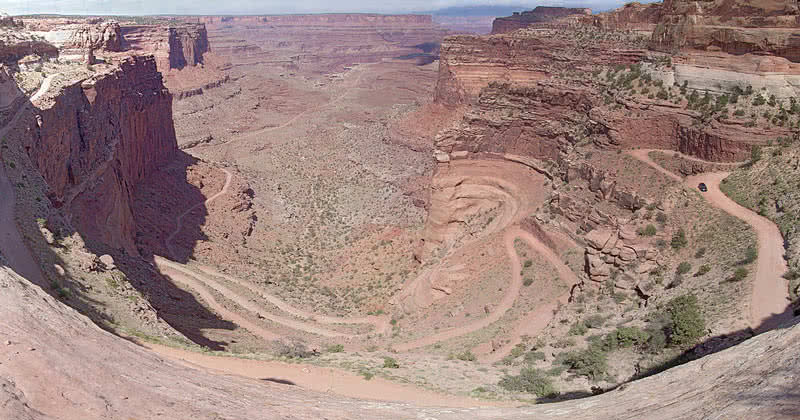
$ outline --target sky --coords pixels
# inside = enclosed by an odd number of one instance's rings
[[[482,5],[519,5],[521,10],[530,9],[538,5],[577,7],[589,7],[596,11],[605,10],[623,5],[626,0],[423,0],[238,0],[50,0],[0,0],[0,11],[13,15],[26,14],[69,14],[140,15],[173,14],[215,15],[224,14],[274,14],[297,13],[350,12],[386,13],[401,13],[431,11],[448,7]]]

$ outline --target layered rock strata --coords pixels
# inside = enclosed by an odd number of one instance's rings
[[[134,245],[135,225],[132,212],[132,194],[137,183],[149,175],[161,164],[172,159],[177,150],[177,145],[172,117],[172,96],[164,86],[153,56],[134,56],[124,60],[114,69],[87,79],[70,82],[36,103],[39,108],[36,123],[29,127],[24,142],[28,154],[49,186],[49,198],[58,207],[64,207],[72,218],[73,225],[89,238],[100,241],[114,248],[123,248],[131,254],[138,254]]]
[[[534,24],[548,22],[571,15],[583,15],[581,16],[591,15],[591,9],[585,8],[571,8],[557,7],[539,6],[532,10],[519,13],[515,12],[512,16],[496,18],[493,23],[491,34],[497,34],[506,33],[527,27]]]

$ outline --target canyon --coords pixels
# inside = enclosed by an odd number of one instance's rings
[[[792,2],[668,1],[592,14],[591,10],[543,7],[495,20],[491,35],[453,34],[428,15],[325,14],[240,16],[86,17],[4,17],[0,22],[0,238],[0,416],[16,419],[157,418],[389,418],[617,418],[630,415],[657,419],[719,417],[790,419],[800,408],[792,390],[798,384],[796,273],[792,203],[742,192],[754,166],[764,181],[790,172],[800,122],[793,43],[797,11]]]

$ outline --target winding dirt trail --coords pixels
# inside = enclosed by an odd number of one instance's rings
[[[46,93],[49,89],[54,78],[60,75],[57,73],[52,75],[48,76],[43,80],[42,84],[38,90],[34,95],[30,97],[30,102],[34,102]]]
[[[477,331],[488,326],[497,321],[511,308],[519,295],[522,285],[521,264],[514,246],[514,240],[519,237],[525,241],[532,249],[545,257],[556,269],[561,278],[577,283],[577,276],[561,260],[552,250],[532,235],[518,227],[509,227],[504,234],[504,243],[511,263],[512,275],[512,281],[508,290],[493,312],[482,319],[462,326],[394,346],[397,351],[406,351],[435,344],[442,341],[454,338]],[[534,334],[544,328],[553,317],[552,309],[549,304],[526,315],[523,322],[528,321],[534,325],[518,326],[511,341],[516,345],[524,334]],[[505,346],[493,353],[490,358],[503,357],[502,351],[509,350],[514,347]]]
[[[686,187],[693,189],[701,182],[705,183],[708,189],[703,195],[712,205],[748,223],[756,231],[758,240],[758,258],[756,262],[755,278],[753,283],[750,310],[750,326],[757,332],[762,332],[770,329],[791,318],[787,281],[781,277],[788,269],[784,256],[783,238],[777,226],[769,220],[738,204],[726,196],[719,188],[720,183],[728,176],[730,172],[715,172],[691,176],[684,179],[668,171],[650,159],[646,154],[653,150],[632,150],[627,153],[678,181],[684,183]],[[696,161],[705,162],[694,157]],[[672,152],[664,150],[655,151]]]

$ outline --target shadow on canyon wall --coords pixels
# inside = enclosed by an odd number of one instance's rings
[[[176,286],[170,278],[155,267],[154,255],[169,256],[164,247],[164,241],[175,228],[174,215],[206,199],[198,188],[187,182],[187,168],[196,162],[193,157],[177,150],[173,159],[148,176],[148,180],[128,194],[133,203],[135,197],[146,204],[133,206],[137,237],[136,242],[140,255],[133,255],[121,248],[112,248],[93,237],[93,232],[83,231],[78,223],[65,222],[73,218],[66,209],[56,210],[62,203],[50,202],[47,226],[55,238],[46,238],[40,227],[42,220],[33,214],[19,214],[26,207],[15,206],[16,227],[35,260],[33,264],[5,257],[10,268],[24,275],[32,266],[42,272],[25,275],[28,279],[46,292],[91,318],[99,326],[114,333],[118,322],[111,313],[103,310],[103,303],[92,297],[104,292],[103,278],[117,281],[102,265],[90,260],[77,271],[74,263],[72,271],[62,276],[53,269],[55,265],[69,267],[55,250],[71,251],[60,242],[76,233],[81,236],[90,252],[98,256],[106,254],[111,255],[117,268],[155,311],[158,317],[196,344],[215,350],[223,350],[228,343],[209,339],[203,334],[207,329],[232,330],[238,328],[234,323],[221,319],[208,309],[191,294]],[[14,189],[18,202],[34,198],[39,203],[47,203],[51,197],[26,197],[25,194],[38,194],[33,186],[39,186],[39,191],[49,191],[46,181],[40,176],[35,163],[26,152],[22,138],[36,126],[40,111],[23,95],[13,106],[0,111],[0,123],[21,128],[10,130],[4,139],[4,149],[18,148],[21,161],[10,164],[2,161],[8,171],[15,171],[14,176],[8,175],[9,181],[18,182]],[[200,204],[190,215],[184,218],[180,237],[182,246],[176,247],[177,261],[183,263],[188,261],[197,242],[205,239],[201,227],[205,222],[207,211],[204,204]],[[126,297],[113,295],[112,300],[124,303]],[[166,188],[154,188],[160,183]]]

